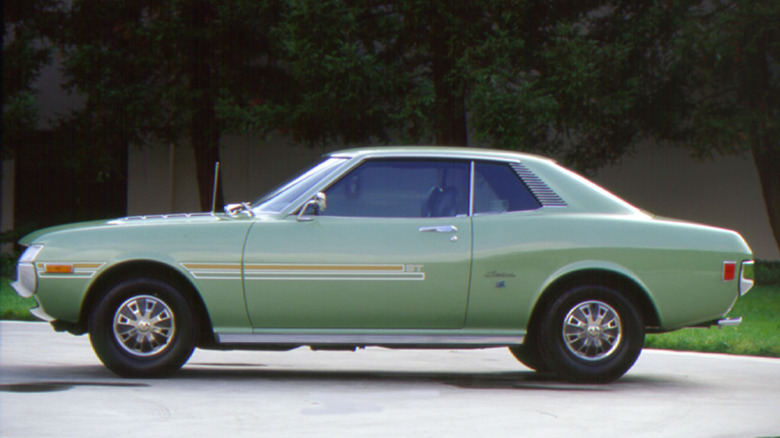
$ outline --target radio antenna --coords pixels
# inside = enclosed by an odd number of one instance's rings
[[[214,214],[216,210],[217,192],[218,187],[219,175],[220,161],[215,162],[214,177],[213,189],[212,206],[211,213]]]

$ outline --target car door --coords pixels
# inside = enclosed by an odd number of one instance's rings
[[[248,311],[254,328],[313,328],[334,329],[367,328],[377,329],[458,328],[464,324],[470,277],[471,223],[468,215],[470,163],[466,162],[433,160],[367,160],[325,190],[327,208],[305,221],[293,216],[277,220],[258,220],[248,233],[244,261],[244,283]]]

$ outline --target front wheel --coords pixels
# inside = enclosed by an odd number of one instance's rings
[[[197,326],[191,307],[180,291],[168,283],[155,279],[140,278],[124,281],[109,290],[91,313],[89,324],[90,338],[94,351],[107,368],[122,377],[160,377],[176,371],[188,360],[194,349]]]
[[[565,292],[552,303],[541,322],[541,331],[540,348],[546,364],[557,374],[565,379],[577,382],[605,383],[616,380],[623,375],[632,367],[639,355],[644,342],[644,329],[642,321],[632,302],[616,291],[608,287],[594,285],[575,287]]]

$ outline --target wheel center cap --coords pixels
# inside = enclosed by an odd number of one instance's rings
[[[150,321],[142,320],[138,322],[138,329],[141,331],[148,331],[151,325],[149,322]]]
[[[597,325],[589,325],[587,329],[587,332],[588,336],[593,337],[599,337],[601,334],[601,327]]]

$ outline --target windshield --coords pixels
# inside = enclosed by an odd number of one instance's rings
[[[284,208],[296,199],[304,194],[346,160],[345,158],[328,158],[301,174],[282,184],[251,204],[252,209],[256,212],[273,213],[281,212]]]

